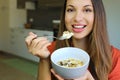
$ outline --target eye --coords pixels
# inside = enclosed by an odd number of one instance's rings
[[[70,8],[66,9],[67,12],[73,12],[74,10]]]
[[[87,8],[83,11],[87,13],[94,11],[91,9]]]

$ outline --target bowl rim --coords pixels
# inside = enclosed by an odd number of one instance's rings
[[[74,69],[81,68],[87,65],[89,65],[90,59],[90,57],[87,52],[82,49],[74,47],[65,47],[61,48],[60,48],[54,51],[53,52],[50,57],[51,62],[55,65],[62,68],[69,69]],[[71,68],[67,67],[61,66],[58,64],[53,62],[55,61],[52,60],[52,56],[54,53],[55,52],[61,49],[65,49],[64,48],[71,48],[78,49],[82,51],[86,54],[88,58],[86,62],[87,63],[85,63],[81,66]]]

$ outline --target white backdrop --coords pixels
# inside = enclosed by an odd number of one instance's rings
[[[103,0],[106,11],[107,17],[107,19],[108,31],[111,44],[120,49],[120,7],[119,9],[120,5],[120,0]]]

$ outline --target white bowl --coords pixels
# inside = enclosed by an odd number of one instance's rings
[[[54,51],[51,56],[51,63],[53,68],[57,74],[58,74],[65,79],[75,79],[80,77],[83,76],[87,69],[89,64],[90,58],[88,54],[88,53],[81,49],[72,47],[63,47],[65,48],[61,48]],[[83,61],[84,64],[81,66],[75,68],[71,68],[63,67],[58,64],[58,61],[64,60],[69,58],[72,58],[77,59],[81,61]]]

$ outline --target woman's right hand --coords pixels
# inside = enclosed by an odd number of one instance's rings
[[[27,47],[30,53],[31,51],[32,54],[44,59],[48,57],[50,54],[49,50],[47,48],[51,43],[48,41],[46,37],[37,37],[37,35],[32,32],[30,32],[28,36],[27,36],[25,40]]]

